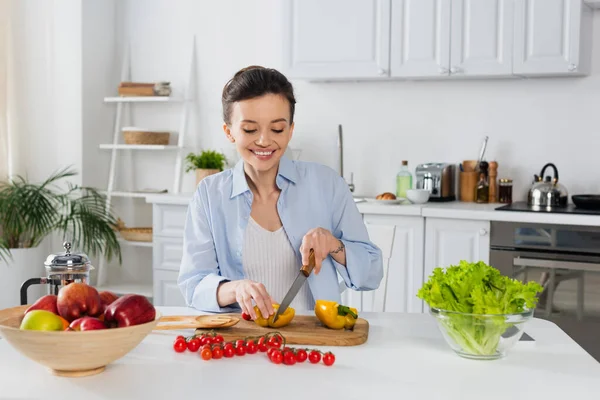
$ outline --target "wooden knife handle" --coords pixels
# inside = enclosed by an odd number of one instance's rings
[[[303,265],[301,269],[301,271],[307,278],[315,267],[315,258],[314,251],[311,247],[309,255],[309,261],[308,265]]]

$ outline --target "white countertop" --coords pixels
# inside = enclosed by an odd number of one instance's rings
[[[372,201],[357,202],[357,209],[363,214],[371,214],[401,216],[417,216],[437,218],[469,219],[474,220],[500,221],[573,225],[590,226],[600,226],[600,215],[568,214],[557,213],[501,211],[495,209],[504,205],[499,203],[487,204],[480,204],[455,201],[451,202],[430,202],[420,205],[407,202],[400,204],[378,204]],[[193,193],[182,193],[180,194],[156,194],[147,196],[145,200],[149,203],[180,205],[188,206]]]
[[[594,398],[600,379],[600,365],[568,336],[553,323],[536,319],[530,320],[525,330],[536,342],[518,342],[505,359],[490,361],[465,360],[453,353],[444,341],[432,317],[427,314],[362,313],[370,324],[369,340],[364,344],[350,347],[320,347],[334,352],[337,361],[330,367],[305,363],[292,366],[276,365],[269,362],[264,353],[226,359],[202,361],[197,353],[174,353],[171,342],[183,331],[157,331],[151,334],[134,350],[108,367],[102,374],[83,378],[66,378],[53,376],[46,368],[20,355],[4,340],[0,340],[0,398],[47,399],[181,399],[204,398],[243,399],[381,399],[395,398],[412,399],[543,399]],[[165,315],[201,314],[191,308],[157,307]]]

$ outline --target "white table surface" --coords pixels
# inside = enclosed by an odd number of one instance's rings
[[[362,313],[370,323],[369,339],[366,344],[349,347],[320,347],[334,351],[337,362],[331,367],[306,363],[289,366],[271,364],[264,353],[203,362],[197,352],[174,353],[172,343],[179,331],[158,331],[151,334],[136,348],[123,358],[108,366],[102,374],[83,378],[66,378],[53,376],[46,368],[20,355],[4,340],[0,340],[0,399],[7,399],[195,399],[219,398],[224,399],[388,399],[517,399],[597,399],[600,391],[600,364],[596,361],[554,324],[544,320],[532,319],[525,330],[536,342],[519,342],[506,358],[492,361],[479,361],[464,359],[454,354],[445,343],[432,317],[427,314]],[[165,315],[201,314],[190,308],[157,307]]]

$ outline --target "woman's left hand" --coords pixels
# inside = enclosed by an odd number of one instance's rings
[[[307,234],[303,237],[300,249],[303,265],[308,265],[309,261],[309,255],[311,247],[314,251],[315,261],[314,273],[318,274],[321,268],[322,262],[331,252],[339,248],[341,244],[341,241],[334,237],[330,231],[322,228],[315,228],[306,233]]]

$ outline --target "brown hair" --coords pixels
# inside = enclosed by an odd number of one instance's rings
[[[230,124],[231,110],[233,103],[240,101],[258,97],[267,94],[275,94],[284,96],[288,101],[290,109],[290,125],[293,121],[296,101],[294,96],[293,87],[286,77],[277,70],[260,66],[249,66],[237,72],[227,83],[223,88],[222,97],[223,119],[226,124]]]

